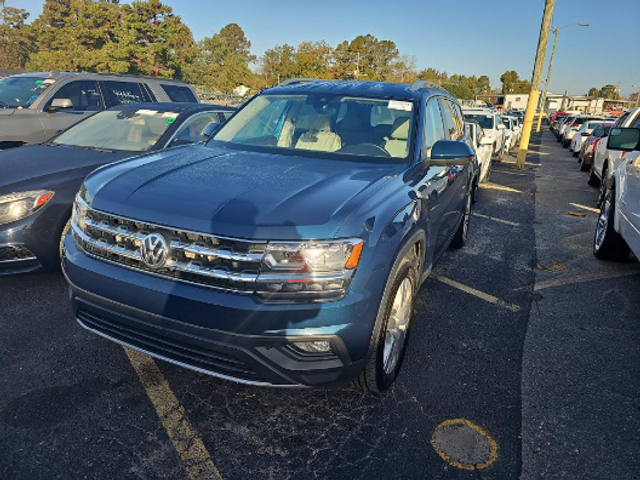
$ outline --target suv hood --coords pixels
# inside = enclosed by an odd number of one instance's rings
[[[195,145],[189,145],[125,161],[99,169],[89,176],[85,182],[93,208],[143,221],[190,230],[244,238],[269,239],[332,238],[347,215],[385,181],[385,177],[399,170],[400,165],[378,164],[213,148]]]

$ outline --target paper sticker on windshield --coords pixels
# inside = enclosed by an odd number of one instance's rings
[[[158,113],[158,111],[154,110],[144,109],[140,109],[136,111],[137,114],[142,115],[153,115]]]
[[[40,80],[36,80],[35,83],[37,85],[39,85],[43,83],[43,81],[41,78]]]
[[[165,112],[162,114],[162,118],[173,118],[173,119],[177,118],[179,114],[174,112]]]
[[[45,79],[41,81],[43,82],[41,83],[48,84],[46,85],[55,83],[55,79]]]
[[[388,104],[388,108],[394,110],[408,111],[412,111],[413,104],[410,102],[404,101],[390,100]]]
[[[173,118],[166,118],[166,123],[170,124],[172,123],[177,119]]]

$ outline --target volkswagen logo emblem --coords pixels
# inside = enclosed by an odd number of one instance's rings
[[[157,233],[151,233],[143,239],[140,249],[142,259],[147,266],[153,268],[159,268],[165,265],[168,254],[168,246],[166,241],[163,236]]]

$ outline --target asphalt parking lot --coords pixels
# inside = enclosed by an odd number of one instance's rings
[[[480,190],[466,248],[448,253],[421,290],[409,348],[401,375],[391,391],[379,398],[365,396],[352,389],[325,391],[259,389],[212,378],[126,350],[81,329],[72,318],[64,279],[59,272],[0,278],[0,326],[4,334],[0,354],[0,479],[90,478],[149,479],[251,478],[481,479],[640,479],[640,314],[640,265],[634,258],[622,264],[598,262],[591,252],[597,194],[574,159],[547,131],[534,136],[526,170],[515,171],[513,158],[492,166],[491,182]]]

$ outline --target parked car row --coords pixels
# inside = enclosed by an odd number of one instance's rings
[[[412,322],[416,293],[446,249],[462,247],[467,240],[472,204],[481,174],[478,157],[490,159],[493,147],[505,148],[504,124],[497,115],[493,126],[500,137],[484,135],[479,125],[469,128],[457,100],[439,86],[420,81],[413,85],[372,82],[333,82],[302,79],[263,91],[232,114],[228,108],[179,103],[143,103],[116,106],[85,119],[44,142],[0,152],[0,169],[4,172],[0,193],[0,262],[6,273],[46,266],[59,254],[70,289],[74,315],[81,326],[103,337],[176,364],[222,378],[255,385],[325,387],[354,382],[367,392],[383,392],[392,384],[400,371]],[[44,105],[69,105],[43,90],[49,97],[38,101],[40,115],[59,115],[42,109]],[[105,98],[101,80],[97,80],[96,97]]]
[[[589,171],[588,185],[600,188],[599,199],[600,212],[594,238],[593,250],[596,257],[607,260],[626,260],[631,250],[640,260],[640,108],[634,108],[624,113],[618,118],[600,118],[589,116],[568,115],[551,121],[551,129],[565,145],[569,140],[572,153],[578,156],[582,171]]]

